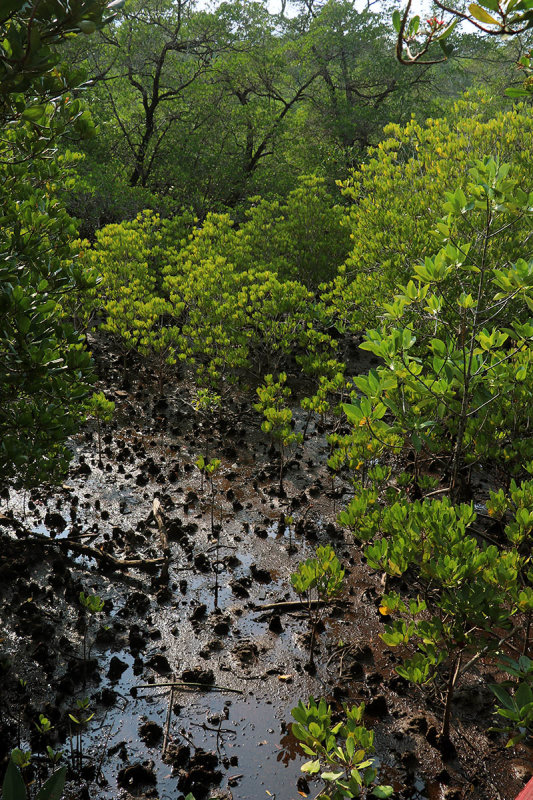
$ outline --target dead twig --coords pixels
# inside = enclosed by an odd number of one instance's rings
[[[98,561],[106,563],[116,568],[130,568],[128,567],[144,568],[152,565],[164,563],[165,559],[163,557],[151,558],[125,559],[118,559],[110,554],[96,548],[66,539],[58,539],[54,540],[38,536],[39,541],[48,545],[58,545],[63,549],[70,550],[79,554],[94,558]]]
[[[173,689],[191,689],[196,691],[200,690],[205,691],[215,691],[245,694],[242,690],[210,684],[199,683],[195,682],[177,682],[172,681],[159,683],[138,685],[136,689],[157,689],[163,687],[170,687]]]
[[[171,685],[170,690],[169,699],[167,713],[165,724],[163,745],[162,750],[162,758],[164,759],[166,752],[168,743],[170,726],[172,713],[173,699],[174,691],[174,687]]]
[[[158,526],[158,528],[164,560],[159,578],[159,582],[163,585],[168,584],[169,577],[170,555],[170,549],[167,535],[165,522],[163,516],[163,512],[161,504],[158,498],[154,498],[152,512]]]
[[[311,608],[316,608],[331,605],[330,603],[323,601],[317,600],[310,603],[306,601],[283,601],[261,605],[254,605],[253,610],[256,611],[275,611],[281,613],[289,613],[293,611],[306,610],[311,606]],[[344,601],[336,601],[335,605],[341,605],[345,606],[349,604]]]

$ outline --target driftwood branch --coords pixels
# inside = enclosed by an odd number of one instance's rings
[[[271,611],[281,613],[289,613],[293,611],[306,610],[310,607],[313,608],[319,608],[333,604],[324,601],[316,600],[309,603],[306,601],[283,601],[261,605],[255,605],[253,608],[254,611]],[[348,605],[344,601],[340,601],[336,600],[335,605]]]
[[[134,567],[141,568],[162,563],[166,560],[162,557],[150,558],[120,559],[96,548],[66,539],[48,539],[43,537],[45,543],[55,544],[65,549],[69,549],[82,555],[85,555],[118,568],[125,568]]]
[[[152,512],[157,524],[163,553],[167,559],[170,555],[170,551],[164,518],[163,517],[163,512],[161,504],[158,498],[154,498]]]
[[[232,688],[220,686],[213,684],[208,684],[196,682],[171,682],[162,682],[151,684],[144,684],[136,686],[137,689],[155,689],[169,687],[173,689],[187,689],[207,691],[216,691],[243,694],[245,693],[240,690]]]
[[[157,523],[164,560],[159,578],[159,582],[164,585],[168,584],[169,577],[170,555],[170,549],[166,529],[166,525],[163,516],[163,510],[160,502],[158,498],[154,498],[152,510],[153,516]]]
[[[102,562],[119,569],[123,569],[132,567],[143,568],[163,563],[166,560],[162,557],[150,558],[120,559],[99,549],[68,538],[59,539],[50,538],[39,534],[31,533],[28,537],[23,539],[25,543],[35,541],[47,546],[57,546],[65,550],[70,550],[78,554],[93,558],[98,561]]]

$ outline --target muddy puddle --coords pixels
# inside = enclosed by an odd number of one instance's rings
[[[72,443],[74,461],[62,488],[12,496],[0,506],[2,612],[0,757],[19,744],[39,753],[47,742],[69,762],[77,746],[68,714],[92,716],[82,727],[82,779],[70,782],[67,797],[106,800],[135,796],[177,800],[192,791],[196,797],[292,800],[316,794],[319,787],[305,783],[299,769],[305,759],[290,731],[290,711],[301,698],[324,696],[339,710],[342,704],[365,701],[383,780],[392,783],[398,800],[513,800],[526,778],[527,755],[503,752],[502,743],[486,736],[487,714],[483,708],[481,726],[459,710],[455,735],[458,757],[446,763],[430,739],[442,709],[439,698],[403,685],[394,672],[395,655],[380,642],[379,577],[368,573],[357,549],[336,525],[336,514],[350,495],[349,485],[337,481],[335,495],[325,465],[329,449],[324,433],[311,423],[305,446],[291,454],[281,498],[277,489],[278,461],[248,404],[229,400],[223,416],[212,424],[199,420],[183,390],[161,403],[144,390],[107,392],[117,405],[115,424],[104,432],[102,463],[98,458],[95,430],[89,425]],[[316,676],[307,673],[308,623],[302,609],[264,607],[296,600],[289,575],[326,540],[333,544],[347,571],[345,596],[332,609],[319,639]],[[211,490],[195,466],[196,457],[207,452],[222,461]],[[85,616],[79,602],[80,591],[104,600],[102,612]],[[36,736],[35,723],[41,712],[49,716],[54,728],[45,741]],[[158,502],[169,551],[167,562],[154,500]],[[89,705],[82,713],[76,704],[87,697]],[[24,545],[28,534],[36,535],[30,550]],[[112,560],[133,562],[131,566],[117,566]],[[169,683],[200,683],[187,688]]]

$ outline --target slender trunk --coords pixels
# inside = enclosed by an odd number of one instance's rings
[[[461,661],[461,654],[455,660],[451,669],[448,684],[443,721],[441,733],[442,739],[445,741],[449,741],[450,726],[452,706],[455,685],[459,672]]]
[[[221,530],[217,532],[216,539],[215,562],[215,579],[214,602],[214,607],[216,611],[218,608],[219,584],[219,566],[220,536]],[[214,522],[214,513],[215,497],[213,480],[211,476],[211,533],[213,537],[215,535]]]
[[[459,426],[457,432],[453,455],[450,484],[451,490],[451,495],[453,502],[457,502],[460,498],[461,492],[458,485],[459,481],[459,474],[461,469],[462,463],[463,444],[466,425],[466,417],[469,400],[467,393],[467,385],[466,383],[461,406],[461,410],[459,420]]]
[[[83,684],[84,690],[86,687],[86,680],[87,674],[86,676],[87,656],[86,650],[87,636],[87,624],[84,629],[83,642]]]
[[[135,165],[132,173],[130,177],[130,184],[133,188],[140,182],[141,186],[145,186],[147,177],[145,167],[145,163],[149,145],[154,133],[154,112],[157,105],[153,100],[152,103],[145,111],[145,128],[143,137],[135,155]]]
[[[72,768],[75,769],[74,747],[73,741],[72,726],[69,722],[69,732],[70,744],[71,758]]]
[[[310,409],[307,416],[303,431],[303,441],[305,441],[308,428],[311,419],[312,413],[312,409]]]
[[[523,652],[523,656],[528,656],[529,648],[529,641],[530,633],[532,618],[532,611],[529,609],[527,617],[527,622],[525,636]]]
[[[466,312],[463,311],[460,334],[461,338],[460,345],[463,352],[463,379],[464,383],[459,422],[452,463],[451,476],[451,499],[456,502],[460,493],[458,489],[459,474],[462,465],[463,447],[468,411],[472,393],[471,389],[472,367],[480,316],[485,280],[485,274],[487,258],[487,251],[490,233],[491,221],[490,205],[487,199],[487,213],[479,280],[477,291],[476,305],[471,327],[470,340],[467,351],[466,345],[467,327]]]
[[[316,630],[317,624],[316,620],[312,620],[311,625],[311,635],[309,657],[309,665],[313,668],[315,667],[314,656],[314,651],[316,636]]]
[[[102,461],[101,437],[101,425],[100,420],[97,416],[97,425],[98,447],[98,451],[99,463],[103,462]]]
[[[212,477],[210,481],[211,487],[211,533],[213,537],[214,535],[214,501],[215,503],[214,496],[214,489]]]

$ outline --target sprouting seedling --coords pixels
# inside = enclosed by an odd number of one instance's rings
[[[47,755],[49,759],[52,764],[57,764],[62,757],[63,754],[62,751],[54,751],[50,745],[47,745],[46,750]]]
[[[51,731],[53,727],[50,721],[44,714],[39,714],[39,722],[34,723],[37,730],[41,735],[45,735]]]
[[[311,635],[309,653],[309,669],[315,671],[314,650],[317,628],[324,616],[324,605],[329,602],[341,592],[343,585],[344,571],[331,545],[317,548],[316,558],[311,558],[299,564],[297,571],[291,575],[291,582],[294,589],[305,601],[311,629]]]
[[[93,614],[98,613],[102,611],[104,606],[104,601],[97,595],[87,595],[81,590],[79,597],[81,605],[90,613]]]
[[[289,535],[289,543],[287,547],[287,551],[290,555],[296,552],[297,549],[292,540],[292,526],[295,519],[291,516],[285,516],[284,521],[288,531]]]
[[[211,491],[211,532],[213,536],[215,534],[214,527],[214,512],[215,500],[214,477],[220,468],[222,462],[218,459],[214,458],[204,466],[209,479]]]
[[[86,681],[86,663],[89,656],[87,650],[87,642],[89,626],[89,616],[98,614],[103,610],[104,602],[98,595],[94,595],[86,594],[82,591],[80,591],[79,598],[80,603],[85,613],[85,619],[83,631],[83,652],[84,674],[84,686]]]
[[[11,761],[18,767],[22,770],[30,765],[32,757],[32,751],[25,751],[19,748],[15,748],[11,753]]]
[[[284,405],[286,399],[290,396],[291,392],[285,385],[287,378],[286,373],[280,373],[275,383],[272,375],[265,375],[265,383],[256,390],[260,401],[254,405],[254,409],[263,414],[264,420],[261,425],[262,430],[270,435],[272,440],[278,443],[280,464],[279,473],[279,493],[283,495],[283,474],[285,463],[285,455],[287,448],[295,444],[303,443],[303,435],[292,431],[293,417],[291,409]]]
[[[101,425],[107,423],[111,422],[115,408],[115,402],[107,400],[103,392],[93,393],[88,403],[87,408],[88,414],[97,420],[98,451],[99,465],[102,461],[101,434]]]
[[[201,490],[203,493],[204,482],[206,459],[202,454],[196,459],[195,464],[200,472],[201,478]]]
[[[51,722],[44,714],[39,714],[39,721],[34,723],[37,730],[44,739],[54,728]],[[50,745],[46,745],[44,753],[45,752],[52,765],[56,765],[62,756],[62,751],[54,751]]]
[[[215,508],[215,496],[214,477],[222,465],[220,459],[214,458],[207,462],[202,455],[196,460],[196,465],[201,472],[202,476],[207,475],[210,484],[211,494],[210,512],[211,520],[211,534],[216,540],[216,552],[214,572],[215,572],[215,595],[214,600],[215,608],[218,608],[219,572],[219,563],[220,535],[215,530],[214,514]]]
[[[94,712],[90,713],[90,702],[88,698],[76,700],[77,709],[75,714],[68,713],[69,719],[76,727],[75,733],[76,743],[76,750],[74,752],[72,728],[72,724],[70,727],[70,733],[71,755],[73,769],[81,769],[83,762],[83,730],[94,716]]]

